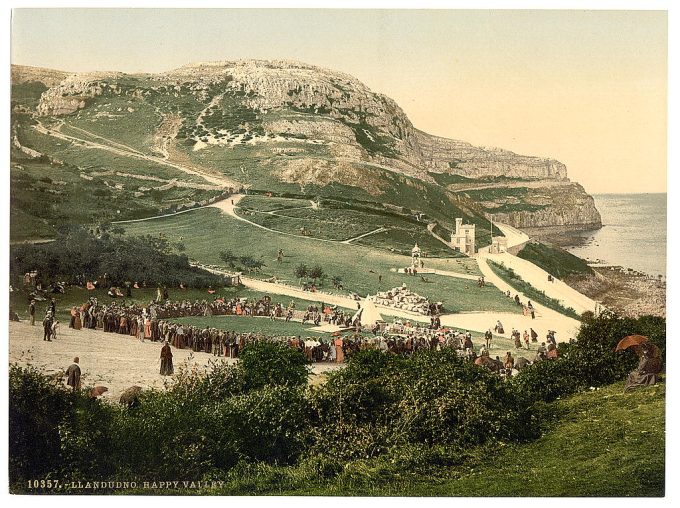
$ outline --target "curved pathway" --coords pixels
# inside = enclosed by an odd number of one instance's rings
[[[83,129],[74,128],[96,138],[101,140],[105,143],[100,143],[70,135],[65,134],[57,129],[49,128],[38,122],[34,127],[38,132],[67,141],[79,143],[84,146],[108,151],[118,155],[144,160],[162,165],[169,166],[194,176],[198,176],[211,183],[218,189],[229,187],[236,188],[240,186],[224,176],[206,173],[193,168],[170,162],[164,158],[143,154],[135,149],[89,132]]]

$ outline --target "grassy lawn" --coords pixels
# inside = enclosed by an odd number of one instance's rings
[[[661,384],[623,395],[623,382],[596,390],[584,392],[546,405],[549,423],[540,438],[530,443],[472,449],[463,463],[451,466],[432,465],[426,470],[395,469],[389,462],[378,459],[350,463],[332,479],[321,479],[302,467],[279,468],[263,466],[256,475],[241,475],[229,478],[220,494],[259,495],[369,496],[547,497],[615,496],[620,497],[656,497],[665,495],[665,385]]]
[[[551,429],[535,442],[525,445],[515,445],[502,449],[494,459],[481,464],[457,479],[415,488],[412,495],[499,496],[626,496],[662,496],[664,492],[665,385],[661,384],[632,393],[623,394],[623,383],[618,383],[594,392],[585,392],[549,405],[556,417]]]
[[[310,201],[305,199],[285,198],[269,197],[262,195],[246,195],[239,203],[239,207],[243,209],[249,209],[263,211],[270,211],[301,207],[307,207],[311,206]]]
[[[504,265],[489,261],[488,263],[492,271],[515,290],[524,294],[531,300],[572,318],[579,319],[580,317],[571,307],[566,308],[557,300],[549,297],[542,291],[540,291],[525,281],[510,268],[505,267]]]
[[[410,257],[352,244],[336,244],[309,239],[277,235],[224,215],[218,209],[206,208],[171,217],[124,225],[127,235],[156,235],[163,233],[170,242],[177,241],[183,235],[187,255],[200,262],[211,265],[222,265],[219,256],[220,251],[230,250],[237,256],[248,255],[263,259],[262,277],[276,276],[287,283],[298,284],[293,272],[296,266],[303,263],[309,267],[319,264],[328,277],[339,276],[344,284],[344,292],[353,291],[363,296],[405,284],[412,290],[435,301],[442,301],[447,312],[460,312],[485,310],[501,312],[518,312],[517,307],[492,286],[478,288],[475,281],[442,276],[427,275],[427,280],[394,272],[390,270],[410,265]],[[477,274],[474,260],[438,260],[426,259],[427,266]],[[275,262],[278,249],[283,249],[285,257],[282,263]],[[330,281],[322,289],[330,291]]]
[[[210,327],[232,331],[239,333],[260,333],[265,335],[280,336],[321,337],[330,338],[330,334],[324,332],[310,331],[315,325],[308,323],[303,325],[299,322],[292,321],[287,323],[282,319],[278,319],[273,321],[266,317],[219,316],[211,317],[193,317],[177,318],[171,319],[171,321],[195,326],[202,328]]]
[[[240,202],[237,213],[256,223],[275,230],[291,234],[300,234],[300,228],[304,227],[307,234],[314,237],[339,241],[343,241],[383,228],[388,228],[388,231],[371,234],[355,241],[360,244],[408,255],[416,241],[427,255],[442,257],[463,257],[431,236],[426,230],[427,224],[416,220],[413,215],[402,213],[383,207],[380,203],[372,204],[353,202],[346,202],[324,199],[319,208],[313,208],[308,200],[292,198],[280,198],[255,195],[248,195]]]

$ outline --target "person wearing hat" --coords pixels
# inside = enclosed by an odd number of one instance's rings
[[[44,336],[43,341],[52,341],[52,331],[53,317],[52,313],[48,310],[43,321]]]
[[[32,299],[29,306],[30,323],[31,327],[35,325],[35,321],[36,303],[35,299]]]
[[[81,370],[78,364],[79,362],[79,357],[75,357],[73,361],[74,363],[68,367],[65,374],[67,378],[67,385],[72,387],[73,390],[76,391],[80,389],[81,383]]]

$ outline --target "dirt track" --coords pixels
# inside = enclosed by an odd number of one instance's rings
[[[123,391],[133,385],[148,387],[162,388],[165,382],[171,382],[171,378],[159,375],[161,345],[156,342],[140,342],[131,336],[104,332],[100,330],[73,330],[64,326],[60,329],[56,340],[48,342],[42,340],[42,326],[37,323],[32,327],[26,322],[9,322],[9,362],[24,365],[32,365],[47,374],[51,374],[64,371],[72,362],[74,356],[79,356],[82,375],[83,386],[104,385],[110,390],[103,397],[116,401]],[[213,355],[172,348],[175,371],[182,365],[204,368],[213,360],[232,363],[236,360],[222,358],[216,359]],[[321,373],[340,367],[335,364],[315,364],[310,382],[317,382]]]

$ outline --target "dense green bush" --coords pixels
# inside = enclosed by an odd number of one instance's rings
[[[641,335],[648,336],[652,342],[659,347],[663,360],[665,360],[666,325],[663,317],[645,316],[636,319],[620,317],[613,313],[606,312],[596,318],[591,317],[583,322],[575,343],[563,343],[558,346],[559,359],[536,363],[522,370],[520,374],[511,380],[518,395],[527,399],[549,401],[591,387],[599,387],[624,378],[637,365],[638,359],[632,350],[615,352],[616,344],[627,335]]]
[[[244,383],[247,389],[260,388],[269,385],[282,385],[299,386],[306,383],[309,372],[309,362],[302,352],[285,344],[262,341],[248,344],[240,354],[238,368],[242,370]]]
[[[316,424],[314,449],[319,453],[331,453],[348,459],[381,455],[392,447],[412,444],[472,446],[491,440],[521,440],[534,436],[536,428],[527,405],[517,398],[501,378],[462,359],[452,350],[447,348],[441,351],[420,351],[408,359],[386,355],[373,351],[360,352],[354,355],[346,368],[330,375],[327,383],[311,393]]]
[[[180,369],[165,391],[149,390],[142,393],[138,407],[128,408],[87,398],[85,393],[68,391],[31,368],[10,367],[10,481],[14,491],[23,491],[26,479],[54,475],[64,478],[135,478],[139,481],[163,478],[195,480],[219,478],[260,489],[265,481],[289,481],[291,487],[311,478],[334,478],[350,484],[373,482],[403,470],[426,473],[431,467],[456,465],[471,460],[500,443],[515,443],[537,438],[546,421],[545,402],[581,390],[623,379],[638,360],[631,351],[614,353],[615,343],[628,334],[644,334],[665,352],[665,319],[648,317],[631,319],[605,314],[597,318],[589,317],[583,324],[576,343],[559,345],[560,358],[531,365],[509,381],[461,359],[454,350],[421,350],[409,358],[364,350],[352,356],[345,368],[330,373],[325,384],[307,388],[308,365],[303,353],[283,345],[261,342],[246,346],[237,365],[216,362],[207,369]],[[281,466],[294,466],[286,474]]]
[[[126,281],[137,281],[151,286],[160,285],[176,287],[183,282],[185,286],[201,288],[222,285],[225,278],[191,266],[186,255],[178,255],[173,253],[167,240],[155,237],[123,237],[105,231],[97,235],[80,228],[65,228],[55,241],[42,244],[23,244],[10,247],[10,271],[11,281],[16,284],[20,282],[24,273],[37,269],[42,282],[47,283],[55,281],[73,283],[97,279],[106,273],[108,281],[114,285],[122,285]]]
[[[22,368],[11,364],[9,372],[9,474],[11,483],[26,479],[42,477],[58,469],[62,465],[61,442],[58,424],[72,413],[75,400],[75,396],[65,391],[62,387],[55,384],[32,367]]]

